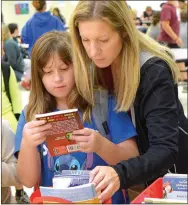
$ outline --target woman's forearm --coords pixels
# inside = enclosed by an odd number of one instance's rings
[[[41,171],[41,164],[40,155],[36,147],[33,147],[27,146],[23,140],[19,154],[17,166],[17,171],[20,182],[27,187],[31,187],[30,188],[34,186],[40,181]]]

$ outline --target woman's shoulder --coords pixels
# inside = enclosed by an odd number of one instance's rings
[[[171,71],[170,67],[166,61],[156,56],[152,56],[152,57],[146,60],[146,62],[144,62],[141,68],[141,77],[145,76],[145,75],[149,76],[147,75],[155,75],[157,73],[159,74],[165,72],[170,73]]]

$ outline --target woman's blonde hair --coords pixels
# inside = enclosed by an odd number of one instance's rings
[[[9,39],[10,39],[10,32],[8,26],[9,25],[2,24],[2,40],[3,42]]]
[[[36,114],[50,112],[55,111],[57,108],[55,97],[50,94],[45,88],[42,82],[42,78],[44,74],[43,68],[45,67],[49,60],[51,56],[57,53],[66,65],[72,65],[72,53],[71,40],[68,32],[63,32],[53,31],[44,34],[37,40],[32,50],[31,57],[31,90],[29,99],[29,103],[27,107],[27,111],[26,116],[27,121],[30,121],[34,119]],[[87,108],[88,103],[79,95],[75,86],[68,96],[68,108],[72,108],[75,106],[79,108],[83,113]],[[84,121],[86,118],[84,114]]]
[[[176,83],[178,79],[178,74],[177,76],[178,69],[173,59],[169,49],[159,44],[150,38],[138,31],[136,27],[132,18],[131,12],[127,5],[125,1],[80,1],[76,7],[72,15],[70,25],[70,30],[72,39],[73,47],[73,54],[75,73],[75,77],[77,88],[79,92],[83,97],[90,105],[94,105],[93,87],[94,87],[92,78],[91,73],[100,73],[102,69],[97,68],[92,62],[88,56],[82,44],[81,38],[79,32],[79,22],[84,21],[89,21],[94,19],[103,20],[107,22],[121,35],[123,39],[123,45],[121,53],[121,65],[119,69],[120,74],[119,75],[118,87],[116,92],[117,100],[116,111],[125,111],[129,110],[134,101],[139,84],[140,80],[140,68],[139,57],[141,51],[146,51],[165,60],[169,65],[171,69],[173,77]],[[122,35],[125,34],[126,38]],[[90,69],[93,68],[94,72]]]

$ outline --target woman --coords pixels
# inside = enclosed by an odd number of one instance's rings
[[[152,22],[148,29],[146,34],[152,38],[157,41],[157,38],[160,33],[160,13],[159,11],[155,11],[154,13],[153,11],[153,15]]]
[[[169,168],[171,168],[176,161],[178,148],[178,138],[179,134],[178,127],[178,119],[181,113],[183,116],[181,104],[179,102],[177,92],[177,85],[178,77],[177,73],[178,69],[168,49],[160,45],[137,30],[131,15],[130,10],[124,1],[80,1],[74,11],[70,23],[70,29],[72,37],[73,47],[73,52],[76,84],[79,92],[88,103],[94,106],[94,101],[93,88],[99,84],[115,95],[117,100],[116,111],[127,111],[133,106],[132,113],[133,122],[135,120],[138,136],[137,140],[141,156],[136,157],[119,163],[111,167],[97,167],[92,171],[91,179],[96,185],[97,190],[105,189],[99,197],[103,201],[110,197],[120,188],[128,188],[137,184],[145,183],[158,177],[165,174]],[[143,56],[146,60],[146,56],[150,56],[140,69]],[[90,76],[93,72],[94,76]]]
[[[60,12],[59,7],[58,9],[57,7],[53,9],[53,16],[57,16],[65,26],[66,22],[66,21],[64,17]]]
[[[46,1],[44,0],[33,0],[32,3],[34,7],[36,10],[36,12],[31,19],[28,20],[24,26],[21,33],[21,38],[24,43],[29,44],[29,49],[28,47],[29,53],[30,55],[31,51],[31,50],[36,40],[43,34],[50,31],[54,30],[58,30],[63,31],[65,30],[64,26],[61,22],[60,20],[53,16],[51,14],[49,11],[46,11]]]

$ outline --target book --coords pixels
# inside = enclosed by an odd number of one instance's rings
[[[144,198],[144,203],[147,204],[186,204],[187,202],[187,200],[170,199],[166,199],[154,198]]]
[[[47,123],[51,123],[52,124],[52,128],[47,135],[46,139],[46,143],[50,154],[52,156],[56,156],[70,153],[79,151],[80,149],[79,145],[78,144],[77,145],[75,140],[71,140],[71,136],[73,131],[75,130],[82,129],[84,128],[78,112],[78,109],[68,109],[70,110],[65,110],[61,111],[53,112],[42,114],[38,114],[35,116],[37,120],[46,120]]]
[[[61,174],[55,175],[52,180],[53,182],[53,187],[56,188],[64,188],[73,187],[89,183],[89,175],[90,171],[88,170],[62,170]]]
[[[63,188],[45,187],[40,186],[40,190],[41,196],[46,197],[54,197],[67,200],[67,201],[76,202],[81,202],[88,201],[88,200],[92,202],[94,200],[96,203],[97,199],[97,194],[95,190],[94,184],[88,183],[89,184],[85,184],[73,187]]]
[[[181,200],[186,200],[188,203],[187,199],[188,195],[187,196],[188,189],[187,185],[188,181],[188,175],[186,174],[166,174],[163,178],[163,188],[164,198],[168,199]]]

